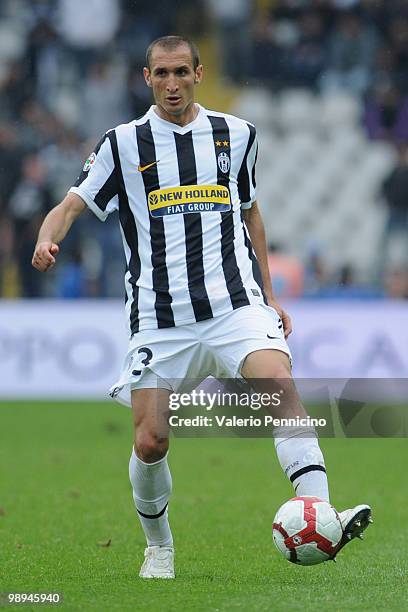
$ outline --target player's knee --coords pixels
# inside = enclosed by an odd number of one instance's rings
[[[150,463],[161,460],[167,452],[169,444],[169,439],[152,432],[146,433],[147,432],[142,432],[136,435],[135,446],[138,457],[143,461]]]

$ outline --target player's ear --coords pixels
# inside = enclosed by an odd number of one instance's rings
[[[201,64],[196,68],[195,72],[195,76],[194,83],[197,84],[201,83],[203,75],[203,65]]]
[[[148,87],[152,87],[151,80],[151,75],[150,71],[148,67],[144,67],[143,69],[143,73],[145,80],[146,83]]]

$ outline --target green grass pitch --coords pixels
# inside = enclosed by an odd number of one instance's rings
[[[307,568],[295,566],[281,558],[271,540],[271,525],[276,509],[293,494],[276,460],[271,439],[173,439],[169,459],[173,477],[173,496],[169,510],[176,543],[176,581],[144,581],[136,577],[143,557],[144,539],[134,509],[127,472],[132,436],[129,411],[112,403],[4,402],[0,406],[0,592],[62,592],[65,601],[58,609],[94,611],[219,610],[300,610],[406,610],[408,597],[407,440],[322,439],[330,481],[332,501],[339,510],[361,502],[371,503],[375,522],[367,532],[364,542],[354,541],[339,554],[338,562]],[[36,610],[39,606],[25,605],[24,610]]]

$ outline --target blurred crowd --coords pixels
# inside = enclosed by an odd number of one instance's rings
[[[365,123],[370,137],[391,139],[398,142],[408,142],[408,3],[404,0],[318,0],[310,1],[285,0],[271,3],[266,2],[264,11],[256,18],[253,43],[254,57],[251,69],[257,79],[270,85],[274,90],[285,87],[308,87],[324,93],[339,90],[345,90],[362,98],[365,104]]]
[[[389,204],[390,218],[387,231],[408,231],[408,156],[403,148],[408,138],[408,3],[403,0],[262,0],[158,0],[154,5],[144,0],[1,0],[0,8],[0,297],[114,297],[123,295],[123,255],[116,218],[102,224],[89,213],[83,214],[66,238],[56,269],[46,275],[35,273],[31,267],[31,256],[39,226],[46,212],[63,198],[79,173],[84,160],[106,129],[141,115],[150,104],[150,92],[145,86],[142,74],[145,50],[151,40],[167,33],[181,33],[199,41],[205,37],[217,48],[224,85],[243,86],[260,83],[275,90],[290,87],[305,87],[324,92],[337,89],[346,90],[361,98],[366,108],[364,120],[369,137],[394,141],[401,149],[399,164],[384,186],[384,199]],[[334,284],[346,287],[352,284],[352,270],[340,270],[335,279],[322,277],[317,295]],[[312,295],[319,276],[310,274],[304,264],[301,293]],[[408,283],[399,283],[398,297],[408,297]],[[390,293],[387,287],[376,287],[376,295]]]

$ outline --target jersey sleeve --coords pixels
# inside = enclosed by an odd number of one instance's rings
[[[86,160],[81,173],[74,185],[69,191],[80,196],[101,221],[105,221],[110,213],[118,209],[119,205],[118,194],[118,182],[112,150],[111,141],[106,133],[96,146],[95,150]]]
[[[250,209],[256,198],[256,187],[255,168],[258,152],[258,144],[255,127],[251,124],[247,124],[249,131],[249,137],[248,142],[244,156],[238,176],[238,191],[242,209]]]

